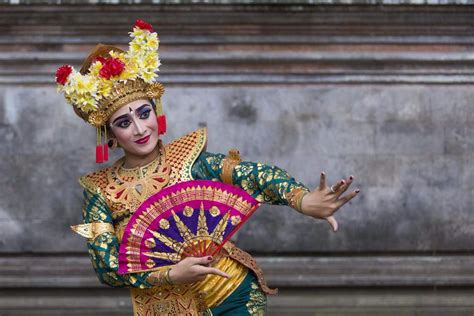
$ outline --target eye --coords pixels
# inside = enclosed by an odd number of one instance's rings
[[[151,110],[148,109],[141,113],[140,118],[141,119],[147,119],[150,115]]]
[[[122,128],[126,128],[132,123],[128,120],[124,120],[122,121],[121,121],[117,124],[115,125],[118,127]]]

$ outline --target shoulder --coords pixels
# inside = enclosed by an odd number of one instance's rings
[[[185,180],[191,180],[191,168],[193,164],[202,152],[206,149],[207,143],[207,128],[199,128],[199,129],[173,141],[165,146],[166,157],[166,161],[170,164],[172,168],[178,171],[180,175],[176,180],[184,181]]]
[[[79,177],[78,182],[83,188],[88,190],[93,193],[101,193],[107,185],[108,174],[112,167],[108,166],[89,173]]]
[[[166,145],[165,147],[167,151],[188,151],[199,150],[199,152],[203,151],[207,144],[207,128],[200,128],[179,138]]]

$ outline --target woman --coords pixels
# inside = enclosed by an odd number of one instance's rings
[[[113,164],[81,177],[80,182],[84,189],[83,215],[85,223],[72,228],[86,238],[93,266],[101,282],[111,286],[131,288],[134,315],[263,315],[266,307],[266,294],[273,294],[277,291],[268,288],[261,271],[251,256],[231,243],[225,245],[223,254],[216,257],[186,258],[172,266],[145,272],[117,275],[119,245],[126,225],[132,214],[142,202],[165,187],[187,180],[198,179],[217,180],[241,187],[260,202],[290,206],[302,214],[328,221],[333,230],[337,230],[337,223],[333,215],[339,208],[358,194],[357,190],[342,196],[352,183],[353,177],[341,180],[330,188],[326,184],[325,174],[321,172],[320,185],[312,192],[280,168],[257,163],[241,161],[237,151],[231,151],[228,156],[205,152],[206,130],[201,128],[163,147],[159,137],[166,130],[166,122],[161,110],[161,98],[164,88],[155,80],[159,65],[157,52],[158,40],[152,26],[143,21],[137,20],[131,33],[132,38],[127,53],[113,46],[98,45],[84,62],[80,72],[67,65],[60,67],[56,74],[59,89],[80,117],[97,128],[96,161],[108,161],[108,149],[123,148],[124,156]],[[107,145],[102,144],[102,138],[106,139]]]

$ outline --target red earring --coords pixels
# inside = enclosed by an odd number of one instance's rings
[[[108,150],[107,143],[102,144],[102,135],[101,127],[97,127],[97,133],[96,154],[96,163],[102,163],[108,161]],[[107,130],[105,126],[104,127],[104,137],[106,141],[107,139]]]
[[[107,128],[108,127],[104,126],[104,136],[103,153],[103,160],[104,162],[108,161],[108,154],[107,137]]]
[[[158,135],[162,135],[166,133],[167,126],[166,125],[166,116],[164,115],[160,115],[157,117],[158,131]]]
[[[97,129],[97,134],[96,153],[96,163],[103,163],[104,161],[103,152],[103,148],[101,142],[101,130],[99,126]]]

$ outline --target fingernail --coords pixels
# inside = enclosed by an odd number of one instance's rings
[[[357,193],[359,193],[361,191],[358,189],[354,191]]]
[[[341,184],[344,184],[346,182],[343,180],[341,180]]]
[[[209,256],[207,259],[210,261],[213,259],[212,256]]]

